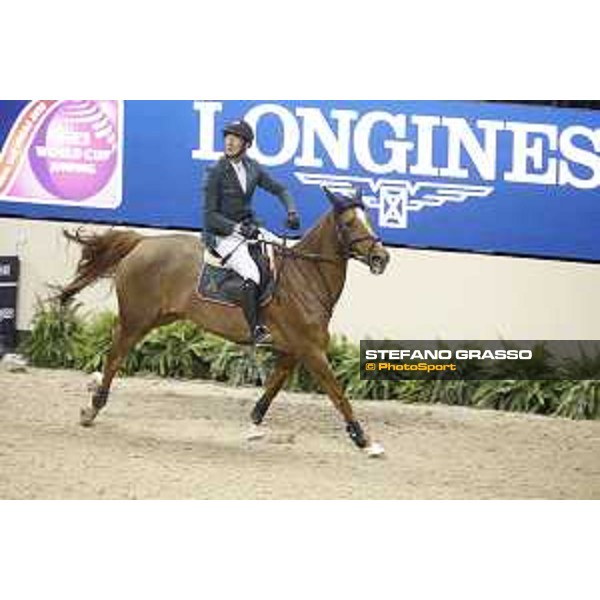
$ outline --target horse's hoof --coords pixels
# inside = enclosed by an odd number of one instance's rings
[[[385,456],[385,451],[384,447],[380,444],[375,442],[368,445],[364,450],[366,454],[369,458],[376,458]]]
[[[252,425],[248,431],[245,438],[249,441],[254,441],[259,440],[265,438],[266,432],[263,427],[255,426],[257,425]]]
[[[80,424],[85,427],[91,427],[97,415],[97,411],[92,408],[87,407],[80,410]]]

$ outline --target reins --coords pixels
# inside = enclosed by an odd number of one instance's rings
[[[287,232],[284,238],[284,244],[265,240],[260,241],[266,245],[270,245],[277,249],[284,258],[286,257],[300,259],[311,260],[319,262],[325,262],[336,263],[338,259],[317,253],[299,252],[287,246]]]

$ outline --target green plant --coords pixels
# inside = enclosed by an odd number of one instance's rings
[[[433,382],[424,380],[406,380],[397,383],[396,390],[396,398],[404,403],[428,403],[432,401],[432,392]]]
[[[520,380],[498,380],[482,381],[473,394],[473,406],[520,412],[530,412],[540,414],[552,414],[558,405],[564,382],[542,380],[538,381]]]
[[[263,385],[273,364],[273,356],[263,350],[243,347],[228,341],[212,340],[204,347],[209,349],[210,376],[219,381],[225,381],[234,385]]]
[[[133,360],[138,370],[157,374],[161,376],[167,376],[185,378],[207,378],[210,366],[203,356],[203,334],[195,325],[189,322],[177,322],[159,328],[151,332],[132,352]]]
[[[470,406],[472,403],[473,394],[480,382],[476,381],[455,378],[447,380],[435,380],[431,382],[430,393],[431,397],[430,402],[452,405]]]
[[[596,419],[600,418],[600,381],[594,380],[583,380],[581,381],[574,381],[566,383],[559,398],[559,402],[554,414],[558,416],[566,417],[574,419]]]
[[[116,315],[111,312],[105,312],[94,317],[90,323],[84,329],[83,343],[76,358],[76,367],[88,372],[99,371],[102,369],[105,358],[112,344],[113,332],[116,321]]]
[[[33,320],[31,333],[22,346],[20,350],[34,366],[58,368],[71,368],[76,366],[85,345],[84,323],[77,314],[78,305],[63,307],[56,302],[44,304],[39,303]]]
[[[397,400],[407,403],[442,403],[527,412],[581,419],[600,418],[600,359],[600,353],[587,354],[582,350],[579,357],[564,360],[558,368],[543,343],[535,347],[533,361],[497,361],[486,374],[478,361],[465,361],[460,372],[448,380],[402,380],[402,374],[394,381],[372,381],[360,379],[360,355],[358,346],[342,336],[333,336],[328,349],[328,356],[335,375],[349,397],[354,399]],[[192,378],[211,378],[236,385],[263,385],[276,357],[269,351],[244,348],[201,331],[191,322],[178,322],[155,330],[129,352],[121,368],[121,373],[151,372],[161,376]],[[34,366],[78,368],[88,371],[101,370],[111,344],[117,319],[113,313],[103,313],[86,322],[77,313],[79,306],[64,307],[52,303],[38,306],[30,336],[20,348]],[[316,392],[320,388],[302,365],[298,365],[287,382],[286,389],[305,392]],[[500,379],[476,380],[482,375],[493,376]],[[442,342],[438,342],[440,350],[448,347]]]

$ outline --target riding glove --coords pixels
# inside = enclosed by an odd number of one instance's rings
[[[301,224],[300,223],[300,219],[298,213],[294,211],[290,211],[287,217],[286,226],[291,230],[296,230],[300,229]]]
[[[254,223],[250,221],[246,221],[239,224],[239,233],[243,236],[248,239],[256,239],[259,237],[260,231],[259,227]]]

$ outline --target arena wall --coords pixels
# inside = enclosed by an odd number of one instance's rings
[[[364,337],[410,339],[600,339],[600,316],[596,308],[600,294],[600,266],[592,264],[422,250],[390,249],[393,257],[387,271],[382,277],[372,276],[362,264],[350,264],[346,289],[334,315],[332,331],[346,335],[356,341]],[[19,255],[21,262],[21,275],[17,324],[19,330],[29,330],[38,299],[48,297],[47,283],[66,282],[73,273],[78,257],[77,247],[66,243],[62,236],[63,228],[75,229],[79,224],[7,218],[0,218],[0,255]],[[79,295],[84,313],[92,314],[104,310],[116,310],[116,301],[109,282],[101,282]],[[137,230],[147,235],[161,235],[164,230],[146,228]],[[85,225],[88,230],[103,231],[108,227]]]

